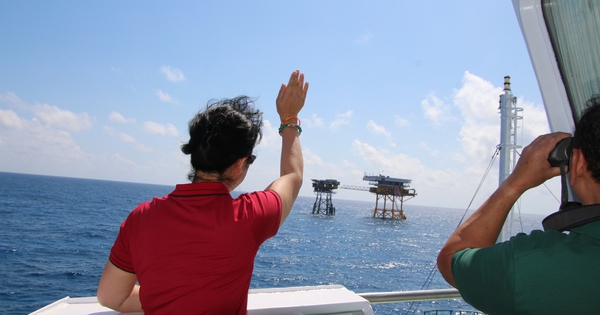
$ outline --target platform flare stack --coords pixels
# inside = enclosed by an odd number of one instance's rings
[[[327,179],[323,180],[313,179],[312,178],[314,191],[316,195],[316,199],[313,208],[312,214],[316,214],[335,215],[335,208],[332,203],[332,194],[335,194],[335,189],[338,189],[340,182],[334,179]]]

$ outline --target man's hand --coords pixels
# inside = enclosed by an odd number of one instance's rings
[[[540,185],[550,178],[560,175],[560,169],[557,167],[552,167],[548,161],[548,157],[551,152],[559,141],[570,136],[570,133],[558,132],[542,135],[535,139],[532,143],[525,147],[513,171],[506,180],[508,185],[522,193],[529,189]]]

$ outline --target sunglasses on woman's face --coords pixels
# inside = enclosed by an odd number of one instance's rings
[[[256,155],[252,154],[253,155],[249,155],[247,158],[247,162],[249,165],[253,163],[255,161],[256,157]]]

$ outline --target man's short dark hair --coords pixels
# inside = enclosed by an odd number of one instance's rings
[[[581,119],[577,122],[573,142],[573,148],[577,148],[581,150],[587,162],[587,166],[595,181],[600,184],[600,94],[595,94],[586,103],[586,108],[583,112]]]

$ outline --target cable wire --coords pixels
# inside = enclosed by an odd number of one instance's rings
[[[485,172],[471,200],[460,221],[457,226],[457,228],[461,225],[473,202],[478,193],[482,186],[494,163],[496,159],[499,154],[501,147],[497,146],[495,151],[492,156]],[[428,289],[432,281],[437,270],[436,264],[433,264],[429,273],[424,283],[421,288],[422,291]],[[405,314],[414,314],[418,309],[420,305],[421,301],[417,301],[411,303]]]

